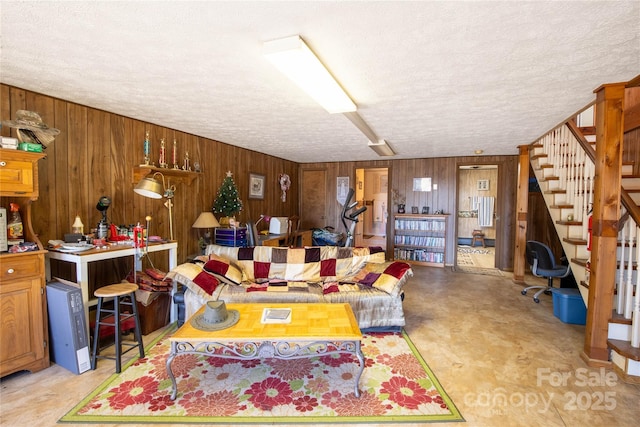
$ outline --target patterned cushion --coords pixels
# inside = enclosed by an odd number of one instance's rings
[[[360,273],[357,278],[357,282],[362,285],[369,286],[383,291],[393,296],[399,295],[404,284],[413,273],[409,264],[402,262],[393,262],[387,265],[383,264],[368,264]]]
[[[207,272],[223,276],[227,279],[226,282],[230,282],[233,284],[239,285],[243,279],[243,274],[240,268],[233,263],[230,259],[219,256],[215,254],[208,255],[196,257],[194,261],[203,264],[203,269]]]
[[[216,290],[220,282],[214,275],[203,270],[201,264],[193,263],[186,263],[177,266],[168,273],[166,277],[170,278],[179,282],[196,294],[206,299],[212,296],[214,291]]]

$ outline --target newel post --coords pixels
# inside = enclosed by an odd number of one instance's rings
[[[591,263],[591,273],[589,285],[587,318],[584,347],[582,358],[591,366],[609,365],[609,352],[607,343],[608,333],[608,322],[612,315],[615,280],[615,273],[617,266],[618,223],[620,216],[620,198],[623,140],[623,107],[625,83],[603,85],[596,90],[596,145]]]
[[[519,155],[518,178],[517,189],[516,212],[516,222],[514,260],[513,281],[517,283],[525,283],[525,274],[526,260],[525,255],[527,231],[528,204],[529,182],[529,146],[519,146]]]

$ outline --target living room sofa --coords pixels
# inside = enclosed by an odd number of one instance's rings
[[[299,248],[289,248],[264,246],[250,247],[233,247],[210,245],[206,248],[206,255],[196,257],[192,262],[181,264],[168,273],[167,277],[181,284],[182,288],[173,299],[178,304],[179,322],[191,316],[209,300],[222,300],[228,303],[342,303],[346,302],[350,304],[361,329],[398,330],[405,325],[403,306],[403,286],[413,273],[408,263],[400,262],[386,262],[381,248],[360,248],[323,246]]]

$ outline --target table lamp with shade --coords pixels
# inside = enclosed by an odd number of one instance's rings
[[[212,212],[201,212],[196,220],[191,227],[201,229],[206,229],[203,238],[204,245],[200,245],[202,250],[209,244],[211,243],[211,234],[210,229],[220,227],[219,223],[215,217]]]

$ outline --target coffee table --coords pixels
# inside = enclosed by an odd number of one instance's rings
[[[233,359],[277,358],[282,359],[295,359],[342,353],[354,354],[357,358],[360,366],[355,381],[355,396],[360,397],[359,381],[364,369],[364,357],[361,350],[362,334],[349,304],[309,303],[275,304],[231,304],[226,304],[228,310],[238,310],[240,315],[238,323],[226,329],[217,331],[204,331],[194,328],[188,320],[169,338],[171,342],[171,351],[166,363],[168,375],[172,382],[171,400],[177,398],[177,383],[171,368],[171,364],[174,358],[186,354],[194,354]],[[289,323],[261,323],[264,308],[291,308],[292,312]],[[203,306],[196,314],[204,312]]]

